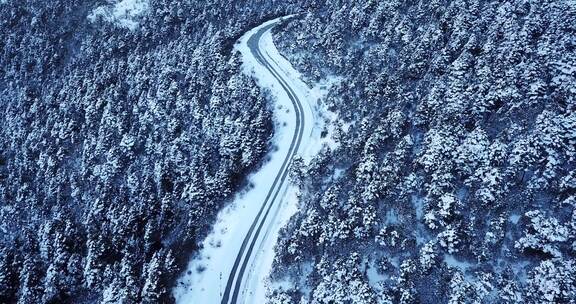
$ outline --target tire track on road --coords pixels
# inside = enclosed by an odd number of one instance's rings
[[[296,117],[296,126],[289,150],[280,170],[276,176],[273,184],[269,191],[263,204],[243,241],[241,248],[237,255],[226,286],[222,299],[221,304],[237,303],[243,278],[255,245],[269,213],[275,202],[288,174],[288,168],[295,154],[299,149],[302,138],[304,126],[303,115],[303,109],[299,99],[293,90],[277,71],[265,58],[260,49],[259,44],[262,35],[273,28],[277,24],[270,24],[257,31],[253,36],[248,39],[248,45],[252,53],[258,62],[266,68],[279,83],[288,96],[292,103]],[[269,200],[273,192],[274,194],[271,200]],[[263,216],[261,216],[265,209],[266,210]]]

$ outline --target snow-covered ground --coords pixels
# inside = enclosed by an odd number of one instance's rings
[[[247,33],[240,39],[235,48],[242,54],[244,72],[253,76],[261,87],[269,89],[275,97],[274,104],[275,134],[272,143],[279,148],[269,154],[269,160],[260,170],[248,177],[254,187],[246,192],[237,195],[231,204],[220,212],[213,230],[203,242],[203,248],[191,261],[185,274],[179,281],[174,291],[177,303],[220,303],[230,273],[245,236],[249,230],[269,191],[273,186],[273,180],[280,170],[283,162],[289,152],[290,143],[295,135],[296,121],[294,105],[276,78],[262,65],[258,62],[248,44],[249,39],[264,27],[280,22],[282,17],[265,23]],[[324,128],[322,117],[330,116],[317,103],[334,80],[319,84],[314,88],[310,88],[301,80],[300,75],[287,60],[282,57],[274,45],[270,29],[261,36],[258,46],[265,59],[292,89],[302,105],[303,136],[297,153],[307,162],[325,145],[333,148],[335,144],[328,135],[321,139],[321,133]],[[274,247],[280,229],[297,210],[297,190],[286,182],[277,185],[280,196],[274,201],[264,225],[264,230],[257,239],[255,250],[249,257],[247,270],[243,276],[238,301],[240,303],[265,303],[265,296],[274,254]]]
[[[120,1],[111,1],[109,5],[102,6],[95,8],[88,16],[88,18],[92,23],[101,18],[105,21],[113,23],[121,27],[124,27],[133,30],[139,26],[138,18],[149,10],[149,5],[148,0],[122,0]]]

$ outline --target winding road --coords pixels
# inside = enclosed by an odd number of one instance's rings
[[[274,63],[272,59],[265,57],[260,47],[260,43],[262,36],[265,32],[269,31],[277,24],[274,23],[263,27],[257,31],[254,35],[249,38],[248,43],[250,50],[259,63],[265,67],[280,84],[287,94],[293,105],[296,118],[296,124],[289,151],[284,160],[279,172],[278,172],[262,206],[243,241],[231,271],[222,297],[221,304],[233,304],[237,303],[239,294],[241,290],[241,284],[245,275],[249,259],[254,251],[254,248],[273,205],[279,203],[278,196],[288,175],[288,168],[301,143],[304,129],[303,108],[296,94],[281,74],[271,65]]]
[[[174,292],[178,303],[213,303],[230,304],[259,302],[261,298],[255,297],[254,293],[263,294],[262,277],[266,263],[271,264],[270,258],[283,209],[282,203],[286,200],[288,185],[287,179],[290,165],[295,155],[304,151],[310,143],[314,118],[310,101],[306,93],[307,87],[297,78],[295,70],[286,67],[290,64],[278,52],[274,46],[271,37],[271,30],[285,18],[279,18],[265,23],[246,33],[239,41],[239,47],[244,59],[253,70],[254,76],[258,81],[259,85],[271,90],[278,99],[274,108],[276,118],[279,123],[276,136],[277,151],[271,152],[271,160],[262,167],[251,179],[256,186],[232,205],[237,205],[229,210],[223,210],[221,218],[214,228],[215,232],[203,242],[204,249],[190,264],[187,272]]]

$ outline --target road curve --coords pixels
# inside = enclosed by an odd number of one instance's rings
[[[243,241],[235,260],[227,281],[226,287],[222,296],[221,304],[236,304],[239,296],[242,283],[245,275],[247,275],[247,266],[250,259],[253,254],[258,239],[263,230],[270,227],[263,227],[267,219],[273,206],[280,203],[279,194],[288,176],[288,168],[292,160],[299,148],[302,140],[304,125],[304,118],[302,105],[296,94],[289,84],[267,59],[260,48],[260,41],[264,33],[271,30],[277,23],[273,23],[263,27],[253,34],[248,40],[248,46],[251,52],[258,62],[267,69],[278,82],[290,99],[293,106],[296,117],[296,124],[288,152],[279,171],[275,177],[274,182],[268,191],[267,195],[259,211]]]

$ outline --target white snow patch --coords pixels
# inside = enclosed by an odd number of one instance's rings
[[[385,225],[394,225],[398,223],[399,223],[398,213],[396,210],[392,209],[391,209],[386,212],[385,223]]]
[[[515,214],[511,214],[509,217],[510,222],[516,225],[519,221],[521,217],[521,215]]]
[[[87,17],[91,22],[95,22],[100,19],[105,20],[103,21],[114,23],[119,26],[127,28],[134,31],[139,25],[138,19],[149,10],[149,4],[148,0],[122,0],[120,1],[109,1],[109,5],[100,6],[93,10]]]
[[[374,261],[367,265],[368,266],[366,270],[366,276],[368,280],[368,284],[373,288],[378,290],[382,290],[381,282],[382,283],[390,278],[389,277],[388,275],[379,273]]]
[[[332,178],[335,180],[339,178],[343,175],[345,171],[344,169],[336,168],[335,167],[334,172]]]
[[[447,266],[459,269],[464,272],[465,272],[470,268],[474,266],[474,265],[470,263],[465,261],[461,261],[457,260],[454,256],[449,254],[445,254],[444,257],[444,262],[445,262]]]
[[[421,197],[414,195],[412,195],[411,198],[412,203],[415,209],[416,214],[416,218],[418,221],[422,220],[424,213],[424,199]]]

